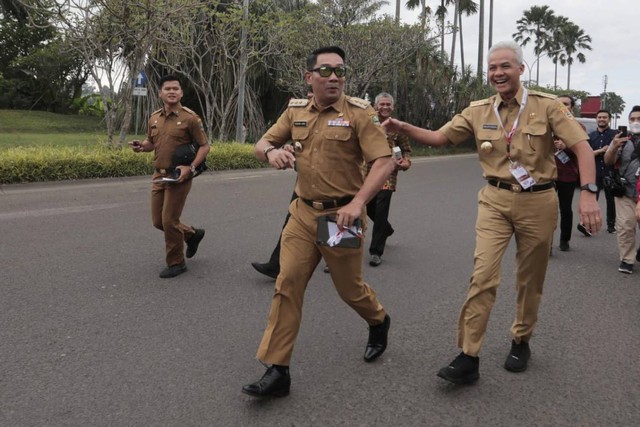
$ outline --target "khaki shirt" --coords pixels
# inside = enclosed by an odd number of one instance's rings
[[[302,151],[295,152],[298,175],[296,192],[300,197],[310,200],[330,200],[355,195],[362,186],[364,179],[361,168],[364,162],[371,162],[378,158],[392,155],[384,132],[380,126],[377,114],[367,101],[343,95],[334,103],[321,111],[314,100],[298,99],[291,100],[287,109],[263,137],[277,147],[289,141],[298,142],[302,145]]]
[[[589,138],[567,108],[552,95],[529,90],[525,107],[520,116],[519,122],[510,144],[510,158],[524,167],[531,177],[539,184],[555,180],[557,175],[556,165],[554,157],[553,133],[569,147]],[[522,102],[523,90],[521,85],[514,99],[504,103],[499,94],[484,100],[473,102],[439,130],[454,144],[459,144],[474,136],[484,177],[513,183],[517,183],[509,169],[510,162],[507,156],[507,141],[504,132],[509,133],[517,117]],[[487,153],[481,150],[481,144],[486,141],[492,144],[493,150]],[[498,109],[501,120],[504,126],[504,131],[493,110],[495,101],[499,105]]]
[[[172,163],[172,158],[177,147],[183,144],[188,144],[195,141],[201,146],[208,144],[208,140],[204,130],[202,122],[199,116],[191,110],[183,106],[179,106],[177,109],[166,114],[164,109],[156,110],[150,117],[147,130],[147,139],[154,144],[154,159],[153,166],[156,168],[170,168],[175,166]]]

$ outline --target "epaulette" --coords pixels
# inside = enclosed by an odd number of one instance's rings
[[[539,96],[548,98],[552,99],[556,99],[558,95],[538,91],[530,90],[529,93],[529,95]]]
[[[151,115],[153,115],[161,113],[164,110],[161,108],[151,113]]]
[[[304,107],[308,105],[309,101],[308,99],[291,99],[289,102],[288,107]]]
[[[364,109],[371,105],[370,102],[363,99],[354,97],[346,96],[346,100],[351,104],[361,108]]]
[[[486,99],[485,99],[474,101],[469,104],[469,107],[475,107],[479,106],[486,105],[490,104],[491,102],[489,98],[488,98]]]
[[[182,106],[182,109],[189,113],[193,115],[197,115],[197,113],[190,109],[184,106]]]

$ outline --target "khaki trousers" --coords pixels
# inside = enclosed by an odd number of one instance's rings
[[[557,224],[558,210],[558,202],[556,192],[552,189],[534,193],[517,193],[487,185],[478,194],[479,205],[476,227],[476,247],[474,255],[474,270],[471,279],[467,297],[460,314],[458,326],[458,345],[466,355],[477,356],[483,341],[491,310],[495,301],[500,279],[500,266],[502,258],[512,236],[514,234],[517,248],[516,259],[516,280],[517,298],[515,319],[511,328],[512,336],[517,343],[529,340],[536,323],[554,230]]]
[[[332,248],[325,246],[320,246],[316,243],[317,229],[317,218],[322,215],[335,213],[337,209],[318,211],[306,205],[299,198],[290,203],[289,211],[291,216],[282,233],[280,263],[280,273],[277,279],[267,326],[257,352],[257,359],[269,364],[289,365],[301,321],[304,295],[309,280],[322,257],[326,261],[335,287],[341,299],[357,312],[370,326],[382,323],[386,314],[375,293],[362,279],[363,244],[360,248]],[[321,323],[327,320],[320,318],[315,320]],[[364,213],[361,219],[365,220]]]
[[[617,238],[620,260],[631,265],[635,264],[636,248],[635,239],[638,222],[635,215],[636,202],[631,198],[624,196],[622,197],[615,197],[616,221]]]
[[[166,252],[166,262],[168,266],[181,264],[185,261],[184,256],[184,242],[194,235],[194,228],[179,221],[188,195],[192,185],[192,179],[189,179],[184,182],[179,184],[175,183],[152,183],[151,207],[152,221],[154,227],[164,232]],[[153,179],[161,177],[163,175],[154,172]]]

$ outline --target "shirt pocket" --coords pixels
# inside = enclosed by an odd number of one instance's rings
[[[545,139],[547,135],[548,131],[546,124],[542,123],[532,123],[523,127],[522,133],[526,140],[530,149],[534,151],[540,150],[543,146]]]
[[[297,141],[304,141],[308,139],[309,135],[309,128],[307,127],[293,127],[292,131],[291,132],[291,138],[294,142]]]
[[[345,142],[349,141],[352,137],[352,131],[350,127],[329,127],[324,133],[324,139],[330,142]]]

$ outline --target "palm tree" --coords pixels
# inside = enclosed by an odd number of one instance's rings
[[[570,89],[570,78],[571,66],[576,58],[581,63],[585,63],[586,59],[584,54],[579,50],[591,50],[591,37],[584,32],[584,30],[577,25],[570,22],[561,30],[560,46],[563,51],[560,55],[560,61],[563,66],[566,64],[568,68],[567,85],[567,90]]]
[[[560,55],[562,51],[560,44],[560,42],[564,28],[571,23],[565,16],[557,16],[553,25],[553,33],[551,38],[545,49],[545,51],[554,64],[554,91],[557,87],[558,64],[560,60]]]
[[[413,10],[420,7],[420,18],[421,26],[424,28],[426,24],[426,17],[430,12],[430,8],[426,4],[426,0],[408,0],[405,5],[406,9]],[[400,0],[397,0],[399,4]]]
[[[525,46],[534,38],[534,52],[537,58],[536,71],[536,85],[539,85],[539,69],[540,65],[539,61],[541,54],[545,51],[545,47],[548,43],[551,37],[551,32],[553,27],[555,14],[548,6],[544,6],[533,6],[524,12],[523,17],[516,22],[517,26],[517,32],[512,35],[515,41],[520,43],[521,46]]]
[[[450,67],[453,67],[455,52],[456,43],[457,29],[458,16],[459,4],[460,0],[454,0],[454,13],[453,26],[452,43],[450,61]]]
[[[440,23],[441,37],[441,55],[444,56],[444,49],[445,27],[445,18],[447,14],[447,6],[452,5],[450,4],[456,3],[456,0],[441,0],[441,3],[436,10],[435,15]]]
[[[464,52],[463,40],[462,19],[463,14],[468,17],[478,12],[478,5],[475,1],[471,0],[458,0],[458,12],[457,14],[459,26],[460,38],[461,65],[463,70],[465,69]]]
[[[483,72],[483,61],[484,39],[484,0],[479,0],[479,26],[478,47],[478,51],[477,74],[478,78],[482,78]]]

